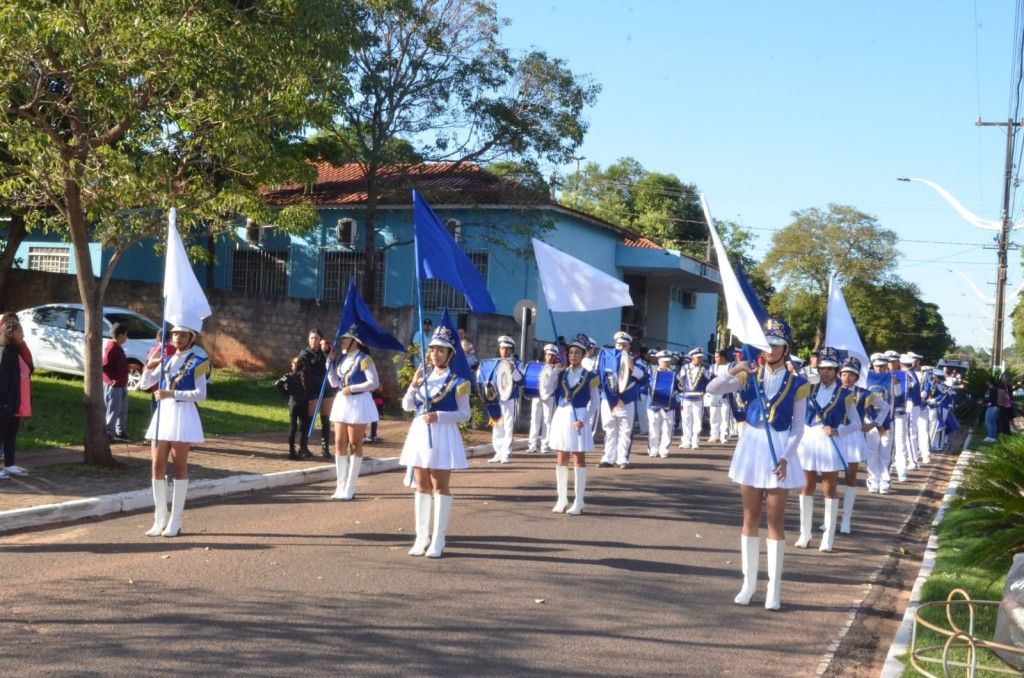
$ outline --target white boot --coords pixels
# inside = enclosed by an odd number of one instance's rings
[[[782,579],[785,547],[784,540],[767,539],[767,565],[769,581],[765,602],[765,609],[778,610],[781,606],[781,583]]]
[[[336,490],[330,499],[344,499],[345,487],[348,475],[349,459],[348,455],[339,453],[335,455],[335,459],[337,482]]]
[[[799,495],[800,519],[800,535],[794,546],[801,548],[807,548],[811,537],[811,530],[813,515],[813,495],[803,495]]]
[[[425,554],[428,558],[440,558],[444,549],[446,534],[450,516],[453,499],[451,495],[434,494],[434,507],[433,536],[429,547]]]
[[[341,499],[346,501],[354,498],[355,494],[356,483],[359,476],[363,459],[363,456],[352,455],[350,462],[346,480],[344,493]]]
[[[574,469],[574,502],[567,512],[569,515],[581,515],[585,506],[584,500],[587,474],[587,469],[584,467],[578,467]]]
[[[824,552],[831,552],[833,548],[834,537],[836,530],[836,521],[837,517],[839,500],[834,498],[828,498],[826,497],[824,501],[825,507],[825,517],[826,529],[824,533],[819,547],[819,551]]]
[[[403,481],[403,485],[408,488],[411,488],[415,486],[414,471],[414,466],[411,465],[407,467],[405,475]]]
[[[417,491],[414,496],[416,541],[408,553],[412,556],[423,556],[430,543],[431,494]]]
[[[759,536],[749,536],[741,535],[741,563],[743,578],[743,585],[740,591],[734,599],[734,603],[741,605],[748,605],[756,589],[758,574],[760,540]]]
[[[568,474],[568,466],[556,466],[557,501],[551,512],[560,513],[565,511],[569,505],[567,496]]]
[[[844,489],[842,515],[842,520],[840,530],[841,534],[850,534],[851,530],[851,520],[854,504],[859,489],[855,486],[846,486]]]
[[[175,479],[173,493],[171,515],[170,520],[161,534],[165,537],[176,537],[180,533],[181,527],[182,515],[185,503],[189,481],[187,479]]]
[[[167,524],[168,519],[167,496],[167,482],[165,478],[160,480],[152,479],[152,490],[155,508],[153,525],[145,534],[152,537],[160,536]]]

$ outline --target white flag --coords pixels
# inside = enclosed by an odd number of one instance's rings
[[[574,312],[606,309],[634,305],[626,283],[534,238],[532,242],[541,282],[548,308],[556,312]]]
[[[861,374],[857,383],[862,386],[866,385],[867,374],[870,368],[869,360],[849,311],[840,287],[836,285],[834,278],[830,278],[824,345],[834,348],[845,350],[849,354],[859,359],[861,363]]]
[[[727,314],[727,327],[740,342],[754,346],[765,351],[771,350],[761,325],[740,285],[726,254],[724,246],[717,232],[705,197],[701,195],[700,199],[719,264],[719,270],[726,302]]]
[[[202,327],[202,321],[212,313],[209,304],[192,268],[176,226],[176,209],[171,208],[169,216],[168,236],[165,257],[165,273],[163,294],[165,302],[165,315],[164,320],[174,326],[183,326],[199,332]]]

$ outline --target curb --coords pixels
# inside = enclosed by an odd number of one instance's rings
[[[22,529],[150,509],[154,503],[150,488],[124,492],[37,506],[0,511],[0,534]],[[326,482],[335,478],[335,466],[331,464],[303,469],[262,474],[247,474],[189,482],[188,500],[253,492],[289,486]],[[365,458],[359,476],[364,476],[396,471],[402,468],[397,457]],[[490,443],[466,448],[467,459],[493,454],[493,447]],[[527,440],[513,441],[512,450],[526,449]]]
[[[880,674],[881,678],[897,678],[903,674],[906,668],[899,658],[907,655],[910,647],[914,624],[914,616],[921,603],[921,592],[924,584],[934,569],[937,555],[937,529],[952,499],[958,492],[964,470],[975,454],[969,447],[973,433],[972,431],[965,441],[963,449],[953,470],[941,504],[932,522],[931,531],[922,560],[921,568],[913,586],[901,624],[896,633],[888,651],[884,665]]]

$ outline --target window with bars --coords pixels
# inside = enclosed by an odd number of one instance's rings
[[[347,292],[349,281],[352,277],[356,277],[357,285],[361,283],[365,269],[363,252],[336,251],[328,251],[324,253],[323,300],[341,302]],[[376,285],[373,295],[362,294],[368,303],[382,304],[382,298],[384,270],[383,271],[384,252],[377,252],[377,272]]]
[[[69,248],[63,247],[30,247],[28,251],[28,269],[56,273],[69,273],[70,252]]]
[[[288,265],[289,255],[287,251],[279,252],[242,248],[234,250],[232,273],[232,290],[253,296],[268,297],[287,295]]]
[[[469,310],[463,293],[450,287],[447,283],[439,280],[428,280],[423,282],[422,290],[423,296],[423,306],[427,309],[438,310],[446,307],[453,312],[465,312]],[[488,254],[485,250],[481,252],[471,252],[467,253],[470,260],[479,271],[486,284],[488,277]]]

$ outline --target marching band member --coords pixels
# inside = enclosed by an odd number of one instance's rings
[[[495,453],[488,463],[497,463],[508,464],[511,459],[514,429],[523,376],[519,362],[514,359],[515,341],[509,336],[503,335],[498,338],[499,359],[508,362],[511,368],[512,388],[509,396],[499,401],[501,416],[494,424],[492,430],[492,443]]]
[[[591,372],[598,373],[597,367],[599,355],[597,342],[592,337],[587,337],[587,351],[581,363],[584,368]],[[592,434],[596,434],[600,421],[600,407],[596,407],[591,417],[590,424]]]
[[[640,436],[647,436],[649,429],[648,409],[650,401],[652,384],[650,382],[651,373],[656,369],[657,363],[656,357],[657,350],[652,348],[640,357],[639,363],[645,372],[642,385],[640,389],[638,397],[635,403],[635,417],[639,430]]]
[[[897,473],[898,482],[907,482],[907,469],[916,468],[910,448],[907,427],[907,399],[905,385],[901,386],[898,379],[894,384],[893,425],[890,434],[893,439],[894,463]],[[900,356],[897,352],[889,350],[885,353],[888,363],[890,373],[897,376],[903,375],[900,365]]]
[[[889,407],[885,400],[869,390],[856,385],[860,376],[861,366],[860,360],[853,356],[848,356],[843,362],[840,372],[841,385],[853,395],[857,411],[862,423],[862,427],[845,438],[846,443],[845,454],[848,465],[842,502],[842,517],[839,531],[843,534],[850,534],[852,513],[857,493],[857,474],[860,462],[866,462],[868,458],[866,434],[880,428],[888,416]]]
[[[547,454],[549,450],[550,421],[553,414],[554,402],[553,397],[557,382],[560,364],[558,347],[553,344],[546,344],[543,349],[545,364],[541,372],[538,387],[539,397],[531,398],[531,414],[528,448],[527,453],[536,453]]]
[[[936,371],[933,375],[931,389],[927,397],[927,402],[930,408],[934,409],[935,426],[933,428],[931,436],[931,446],[934,451],[943,451],[948,443],[948,437],[945,424],[948,414],[948,409],[951,405],[953,400],[953,390],[948,383],[949,379],[945,373]]]
[[[807,364],[803,366],[803,361],[797,355],[794,360],[799,363],[798,370],[800,375],[806,379],[811,380],[818,375],[818,356],[812,353],[810,356]]]
[[[601,403],[601,417],[605,435],[604,454],[599,466],[608,467],[615,465],[622,469],[629,468],[635,408],[634,404],[637,398],[646,372],[629,354],[632,338],[627,332],[619,331],[614,334],[615,348],[625,354],[632,367],[628,376],[627,387],[619,392],[614,403],[610,403],[605,389],[600,389]]]
[[[417,490],[414,497],[416,541],[408,554],[415,556],[442,557],[453,500],[450,491],[451,471],[465,469],[468,465],[458,424],[470,418],[470,383],[456,375],[448,366],[455,351],[451,330],[443,325],[436,328],[428,345],[428,355],[433,366],[426,378],[426,401],[424,397],[423,367],[419,368],[402,401],[403,410],[418,413],[413,420],[400,457],[400,465],[414,467]],[[430,531],[431,499],[433,499],[433,536]]]
[[[743,587],[734,600],[735,604],[748,605],[756,589],[760,543],[759,531],[762,503],[767,505],[767,544],[769,585],[764,605],[766,609],[777,610],[781,608],[781,585],[785,552],[784,515],[788,490],[800,487],[803,482],[797,450],[804,430],[806,402],[809,387],[803,378],[789,372],[785,365],[791,339],[791,330],[788,323],[770,316],[762,326],[771,349],[763,353],[765,366],[743,361],[710,382],[708,392],[715,394],[740,393],[747,404],[746,417],[748,424],[741,429],[730,467],[729,478],[740,485],[743,508],[741,543]],[[772,461],[772,454],[777,456],[777,465]]]
[[[890,470],[893,441],[891,434],[893,416],[891,380],[886,387],[872,387],[878,401],[884,403],[886,415],[874,418],[879,423],[874,429],[865,432],[866,454],[864,461],[868,473],[866,484],[868,491],[872,493],[889,494],[891,481]],[[888,374],[888,362],[883,353],[875,353],[871,355],[872,372],[879,375]]]
[[[551,423],[550,447],[556,451],[556,473],[557,501],[552,511],[556,513],[566,512],[572,515],[579,515],[583,512],[587,472],[584,454],[594,450],[593,436],[589,424],[591,412],[599,407],[599,379],[596,373],[582,367],[582,361],[588,338],[579,333],[569,344],[567,352],[568,366],[558,371],[554,396],[556,407]],[[572,506],[568,505],[568,464],[571,456],[574,469],[574,500]]]
[[[148,361],[141,375],[140,389],[146,390],[154,386],[160,386],[153,394],[157,404],[145,437],[152,442],[152,486],[155,508],[154,524],[145,534],[149,536],[177,537],[180,532],[182,517],[188,486],[188,456],[192,444],[205,441],[196,403],[205,400],[210,364],[206,355],[193,350],[198,331],[184,325],[175,325],[170,330],[171,340],[176,350],[173,356],[164,358],[162,367],[159,354]],[[171,514],[167,510],[167,470],[168,454],[173,464],[174,482]]]
[[[703,350],[695,347],[688,352],[690,363],[681,369],[679,375],[679,387],[681,394],[681,414],[682,432],[680,448],[699,449],[699,444],[698,438],[701,431],[703,421],[704,395],[709,379],[708,371],[703,364]]]
[[[899,358],[901,369],[905,375],[906,385],[906,415],[907,447],[911,462],[910,468],[917,468],[921,466],[922,462],[918,446],[918,434],[917,419],[919,415],[921,403],[921,385],[917,375],[913,370],[914,359],[909,353],[901,354]]]
[[[925,373],[922,368],[923,356],[913,352],[907,352],[912,361],[910,373],[914,374],[919,387],[914,414],[909,424],[916,429],[917,450],[920,461],[925,464],[929,463],[931,447],[930,442],[929,409],[924,399],[929,389],[929,383],[930,375]]]
[[[667,404],[657,404],[652,397],[648,406],[648,435],[649,456],[668,458],[675,422],[675,411],[678,407],[678,392],[676,386],[677,382],[673,374],[671,396]],[[672,360],[672,354],[667,349],[656,352],[657,366],[651,379],[652,386],[656,384],[656,374],[661,373],[673,373]]]
[[[340,339],[339,346],[344,357],[338,362],[333,357],[328,363],[328,377],[331,386],[338,391],[329,418],[334,425],[335,441],[335,460],[337,480],[336,492],[330,498],[348,501],[353,498],[363,459],[363,440],[367,425],[378,420],[379,416],[371,393],[379,386],[380,382],[374,361],[365,350],[365,346],[359,338],[357,325],[352,325]]]
[[[800,514],[800,535],[794,546],[805,549],[810,541],[813,515],[813,501],[818,473],[822,476],[823,492],[825,499],[825,531],[818,551],[830,552],[833,548],[838,505],[837,492],[838,472],[843,469],[842,451],[846,444],[841,440],[861,430],[861,422],[853,395],[839,384],[837,378],[840,356],[836,349],[825,346],[817,352],[817,371],[819,382],[811,386],[807,401],[805,428],[798,452],[804,475],[804,485],[799,496]]]
[[[712,443],[719,442],[723,444],[727,443],[731,424],[731,407],[726,396],[710,394],[710,409],[709,418],[710,430],[708,442]],[[729,369],[727,353],[723,349],[715,352],[715,365],[711,368],[709,376],[714,377],[727,373]]]

